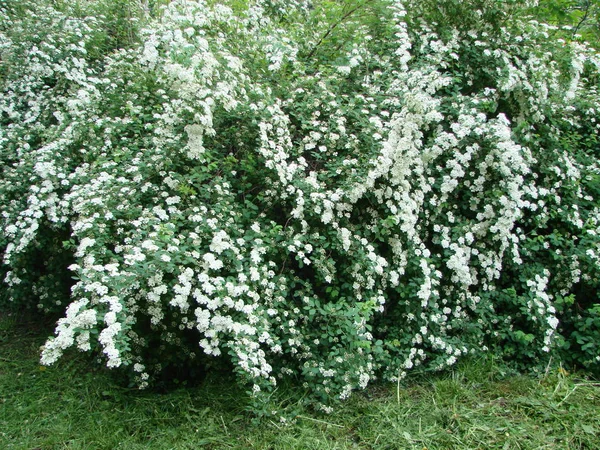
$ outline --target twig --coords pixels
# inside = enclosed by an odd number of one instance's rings
[[[308,60],[313,56],[315,52],[325,39],[334,31],[336,27],[342,23],[355,12],[363,7],[374,0],[367,0],[363,3],[358,5],[354,8],[349,11],[345,14],[342,17],[339,21],[333,24],[319,40],[316,45],[312,48],[307,57]]]
[[[576,26],[573,32],[573,38],[574,38],[582,24],[587,20],[589,14],[591,3],[591,2],[587,1],[585,7],[585,11],[584,15]]]

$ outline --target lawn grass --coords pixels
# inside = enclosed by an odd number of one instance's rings
[[[561,369],[550,369],[544,377],[504,376],[497,366],[488,360],[470,361],[447,373],[409,381],[399,386],[379,386],[358,394],[339,406],[329,415],[318,414],[299,405],[290,389],[278,395],[295,409],[296,417],[290,424],[267,419],[257,422],[248,414],[245,394],[222,377],[209,377],[197,386],[169,390],[165,393],[126,389],[105,371],[91,366],[84,355],[70,355],[52,368],[41,368],[38,361],[39,349],[48,332],[48,328],[33,326],[0,314],[0,449],[39,450],[66,449],[153,449],[407,449],[600,449],[600,385],[571,376]]]

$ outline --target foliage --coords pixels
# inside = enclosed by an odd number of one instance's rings
[[[125,369],[139,387],[146,387],[153,377],[186,366],[193,375],[216,366],[231,367],[256,400],[256,412],[266,414],[269,395],[283,380],[296,379],[326,411],[332,399],[343,399],[377,378],[395,381],[414,370],[442,370],[462,357],[491,352],[524,368],[540,368],[570,344],[569,357],[593,371],[599,368],[597,349],[585,341],[599,332],[596,315],[600,246],[598,131],[600,126],[599,55],[579,42],[547,41],[552,27],[520,20],[516,4],[474,0],[470,17],[458,17],[466,2],[442,1],[453,20],[437,21],[435,6],[425,1],[406,4],[391,0],[345,2],[267,1],[221,3],[177,0],[168,3],[136,36],[106,41],[112,23],[69,9],[27,3],[16,13],[11,2],[2,7],[0,129],[3,277],[6,283],[6,307],[36,306],[45,312],[64,315],[42,352],[42,364],[52,365],[71,347],[102,355],[108,367]],[[76,8],[99,7],[93,1]]]
[[[572,37],[579,35],[590,42],[598,48],[598,44],[600,44],[600,4],[594,0],[540,0],[533,10],[535,16],[546,22],[561,26],[563,30]]]

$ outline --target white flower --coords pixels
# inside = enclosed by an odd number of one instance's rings
[[[223,262],[215,257],[215,255],[211,253],[206,253],[203,257],[203,259],[207,265],[209,269],[214,270],[218,270],[222,268],[223,266]]]

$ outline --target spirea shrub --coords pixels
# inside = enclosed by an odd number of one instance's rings
[[[600,262],[600,147],[599,54],[579,41],[551,39],[552,27],[517,18],[507,4],[489,1],[402,2],[394,0],[334,4],[318,2],[261,0],[231,3],[173,0],[145,24],[128,48],[97,50],[106,40],[106,21],[29,3],[19,9],[6,2],[0,9],[0,129],[2,221],[1,243],[5,306],[32,307],[63,316],[41,351],[42,364],[53,364],[70,348],[99,353],[108,367],[124,369],[141,388],[170,367],[231,367],[259,402],[282,380],[293,379],[325,406],[378,379],[399,380],[412,370],[443,370],[465,355],[492,352],[527,369],[547,363],[551,355],[596,371],[600,367],[598,290]]]

